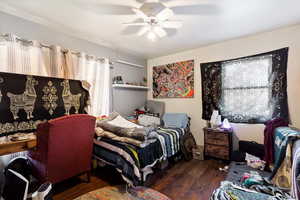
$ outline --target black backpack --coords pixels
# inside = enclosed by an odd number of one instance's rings
[[[37,181],[35,181],[31,174],[32,174],[31,167],[29,160],[25,157],[19,157],[12,159],[6,167],[4,171],[4,187],[2,196],[6,200],[24,200],[28,199],[37,200],[51,200],[51,195],[50,191],[52,186],[50,183],[46,183],[39,185]]]

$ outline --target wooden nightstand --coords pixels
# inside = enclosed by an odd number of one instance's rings
[[[228,161],[230,161],[231,157],[232,147],[232,139],[233,131],[231,130],[216,129],[208,128],[204,128],[204,152],[205,158],[211,157]]]

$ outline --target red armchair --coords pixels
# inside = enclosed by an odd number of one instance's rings
[[[95,126],[95,117],[89,115],[79,114],[61,117],[51,120],[45,123],[39,124],[37,128],[37,150],[29,152],[29,158],[32,164],[34,175],[42,182],[49,181],[52,183],[56,183],[80,174],[87,173],[88,180],[89,182],[90,176],[93,143],[93,139]]]

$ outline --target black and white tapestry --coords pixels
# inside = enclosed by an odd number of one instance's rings
[[[205,63],[201,63],[202,93],[202,118],[206,120],[210,119],[213,110],[218,110],[223,118],[227,118],[230,122],[241,123],[264,123],[269,120],[276,117],[280,117],[288,121],[289,117],[287,94],[287,74],[288,52],[288,48],[285,48],[252,56],[217,62]]]
[[[89,92],[86,90],[82,81],[47,77],[26,75],[0,72],[0,137],[12,134],[18,132],[29,132],[36,129],[38,124],[44,121],[66,115],[78,113],[88,113],[86,112],[89,102]]]

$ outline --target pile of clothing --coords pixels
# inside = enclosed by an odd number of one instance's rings
[[[222,182],[220,187],[214,191],[210,199],[213,200],[270,200],[291,200],[293,199],[288,192],[273,185],[266,179],[261,176],[255,171],[251,171],[250,173],[245,173],[242,178],[242,184],[235,183],[228,181]]]

